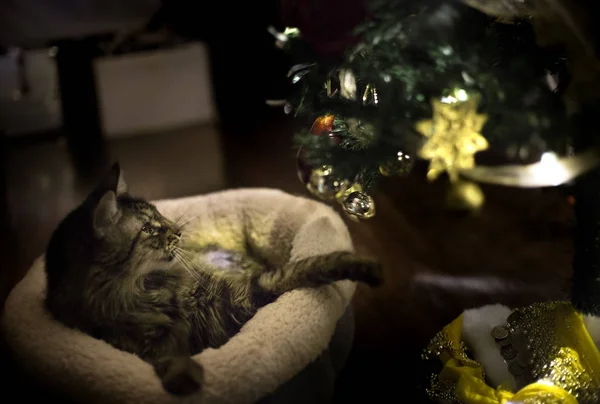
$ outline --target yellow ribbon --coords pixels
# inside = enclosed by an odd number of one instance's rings
[[[528,385],[516,393],[512,393],[509,389],[502,385],[496,389],[492,388],[485,382],[482,366],[474,361],[466,361],[456,354],[460,351],[460,345],[462,330],[462,314],[444,329],[449,341],[454,349],[441,352],[439,357],[443,364],[443,369],[439,376],[440,380],[452,381],[456,383],[455,394],[463,404],[505,404],[510,401],[521,402],[542,396],[547,399],[551,397],[552,402],[567,404],[577,404],[576,398],[565,390],[549,382],[541,381]],[[593,344],[595,355],[599,355]],[[584,339],[587,343],[591,340],[587,334],[588,340]],[[577,320],[582,320],[578,314]],[[583,331],[587,332],[584,326]]]

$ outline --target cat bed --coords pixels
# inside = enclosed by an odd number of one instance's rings
[[[355,290],[355,282],[345,281],[321,288],[296,290],[283,295],[275,302],[262,308],[234,337],[219,349],[208,349],[193,357],[204,366],[205,382],[200,393],[180,398],[166,394],[152,367],[137,356],[118,350],[104,342],[59,324],[44,310],[45,279],[43,257],[36,261],[24,278],[12,291],[6,302],[3,319],[5,337],[17,360],[37,378],[72,398],[88,402],[133,403],[251,403],[267,399],[320,359],[323,352],[334,352],[330,345],[339,319],[346,313]],[[202,229],[202,241],[219,243],[226,248],[241,248],[246,237],[251,237],[264,255],[275,265],[337,251],[353,251],[353,245],[344,222],[331,208],[318,202],[269,189],[239,189],[192,197],[156,202],[156,206],[166,217],[177,218],[182,215],[193,222],[193,228]],[[338,345],[350,344],[351,334],[339,337]]]

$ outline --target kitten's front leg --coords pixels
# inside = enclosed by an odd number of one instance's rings
[[[172,394],[180,396],[192,394],[200,390],[203,382],[203,370],[202,366],[191,358],[190,346],[189,341],[190,336],[189,325],[183,321],[176,321],[172,325],[167,334],[158,339],[153,341],[154,348],[151,352],[151,356],[145,358],[148,362],[152,364],[158,377],[159,377],[165,390]]]
[[[195,393],[200,390],[203,380],[203,367],[189,356],[176,356],[174,357],[165,357],[158,360],[153,363],[155,371],[159,377],[165,390],[172,394],[181,396]]]

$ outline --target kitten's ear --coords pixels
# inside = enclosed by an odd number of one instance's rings
[[[117,195],[121,195],[126,193],[128,192],[128,188],[126,183],[124,179],[124,174],[118,163],[115,163],[113,167],[113,168],[116,167],[118,181],[117,179],[116,193]]]
[[[108,175],[108,180],[110,185],[110,189],[114,191],[117,195],[121,195],[128,192],[127,184],[124,179],[124,174],[118,162],[113,164]]]
[[[99,185],[96,192],[100,191],[102,194],[106,191],[110,190],[114,192],[118,195],[121,195],[127,192],[127,186],[124,180],[123,171],[121,168],[119,162],[114,163],[110,170]]]
[[[95,208],[93,216],[93,224],[94,230],[97,236],[102,237],[106,234],[106,230],[117,222],[120,217],[120,211],[117,202],[116,194],[112,191],[107,191],[102,197]]]

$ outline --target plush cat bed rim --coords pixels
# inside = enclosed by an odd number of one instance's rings
[[[280,346],[265,347],[263,341],[269,316],[273,315],[275,305],[270,305],[260,310],[254,318],[242,329],[243,341],[237,335],[219,349],[209,349],[195,356],[205,367],[206,387],[200,397],[200,402],[223,402],[248,403],[267,394],[292,377],[317,357],[327,346],[335,328],[335,323],[325,321],[327,315],[318,315],[319,310],[333,310],[339,319],[344,312],[354,292],[355,284],[351,282],[340,282],[334,285],[314,290],[300,290],[291,292],[281,297],[289,304],[303,305],[308,301],[307,294],[314,300],[311,309],[312,319],[321,321],[316,323],[312,330],[319,330],[319,335],[312,335],[310,355],[299,355],[291,366],[278,364],[270,372],[272,378],[267,381],[263,378],[253,385],[250,381],[257,376],[252,374],[252,368],[261,364],[246,360],[240,362],[239,353],[242,349],[247,357],[266,354],[275,355],[282,349],[286,349],[285,340],[279,341]],[[70,341],[74,347],[83,340],[89,342],[85,352],[78,352],[90,364],[106,363],[111,365],[105,368],[100,366],[90,366],[85,374],[70,374],[69,380],[76,379],[89,387],[84,393],[100,396],[106,395],[107,380],[118,378],[128,380],[130,385],[144,384],[145,402],[182,402],[182,400],[166,395],[151,367],[136,356],[117,350],[105,343],[73,330],[69,330],[74,340]],[[19,313],[18,307],[35,311],[38,319],[43,319],[44,330],[37,329],[38,336],[42,333],[46,336],[64,334],[64,327],[53,321],[43,309],[43,296],[45,285],[45,276],[43,272],[43,258],[39,258],[24,278],[13,290],[7,301],[5,308],[4,324],[14,324]],[[18,354],[26,361],[37,361],[35,369],[44,374],[55,372],[73,372],[68,367],[46,361],[34,353],[39,351],[41,341],[35,339],[35,331],[39,324],[29,322],[28,326],[7,333],[7,339],[10,345],[17,348]],[[230,385],[223,386],[229,379],[223,375],[223,364],[227,362],[237,362],[238,374],[234,377],[246,379],[244,391],[224,397],[218,393],[230,389]],[[234,193],[241,194],[245,192],[269,198],[304,200],[279,191],[264,189],[240,189],[208,195],[225,197]],[[342,221],[329,207],[310,200],[305,200],[324,215],[334,221]],[[140,397],[131,396],[125,386],[113,386],[112,392],[127,401],[128,397],[135,400]],[[121,363],[135,365],[135,372],[123,371]],[[190,203],[200,197],[179,198],[180,203]],[[155,202],[159,206],[173,200]],[[81,388],[70,386],[69,390]]]

